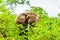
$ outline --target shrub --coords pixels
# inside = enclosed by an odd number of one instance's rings
[[[16,17],[16,15],[14,14],[9,13],[11,12],[5,11],[1,13],[3,14],[0,14],[0,40],[26,40],[24,39],[29,40],[60,40],[60,19],[56,17],[52,18],[51,19],[48,15],[42,8],[38,7],[34,7],[30,10],[28,11],[30,11],[38,14],[40,18],[40,21],[36,23],[34,23],[31,25],[30,26],[29,31],[26,24],[26,26],[24,26],[20,24],[21,25],[16,25],[15,26],[14,21]],[[27,30],[28,30],[28,31],[27,32]]]

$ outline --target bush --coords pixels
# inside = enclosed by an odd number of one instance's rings
[[[22,24],[18,25],[15,25],[14,21],[16,17],[16,15],[14,14],[9,13],[11,12],[5,11],[1,13],[3,14],[0,14],[0,40],[60,40],[60,19],[55,17],[56,18],[50,18],[48,15],[42,8],[38,7],[34,7],[30,10],[28,11],[30,11],[38,14],[40,18],[40,21],[36,23],[34,23],[31,25],[30,26],[29,31],[28,28],[24,28],[28,26],[26,25],[27,26],[20,25]]]

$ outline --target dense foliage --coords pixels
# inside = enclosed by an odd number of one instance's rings
[[[57,17],[53,17],[55,18],[51,17],[51,19],[45,11],[42,10],[44,9],[37,7],[39,8],[34,7],[34,9],[33,7],[31,11],[37,13],[40,17],[40,22],[39,22],[34,25],[35,26],[31,28],[29,34],[29,40],[60,40],[60,21],[59,23],[60,19]]]
[[[60,40],[60,19],[55,17],[56,18],[50,18],[48,15],[42,8],[38,7],[34,7],[30,10],[28,10],[35,13],[39,15],[40,19],[40,21],[36,23],[34,23],[31,25],[30,26],[29,31],[26,24],[26,26],[20,25],[22,24],[18,25],[15,25],[14,21],[16,17],[16,15],[11,13],[6,9],[1,9],[3,10],[0,9],[1,14],[0,15],[0,40],[26,40],[24,39],[28,40],[26,39],[31,40]],[[4,8],[4,7],[3,6],[3,8]],[[28,31],[27,32],[27,30],[28,30]]]

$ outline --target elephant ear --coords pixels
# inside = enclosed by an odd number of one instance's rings
[[[26,20],[25,15],[26,14],[22,13],[15,19],[15,23],[17,24],[20,23],[18,24],[23,24],[24,25]]]
[[[36,22],[40,21],[39,20],[39,16],[36,16]]]

